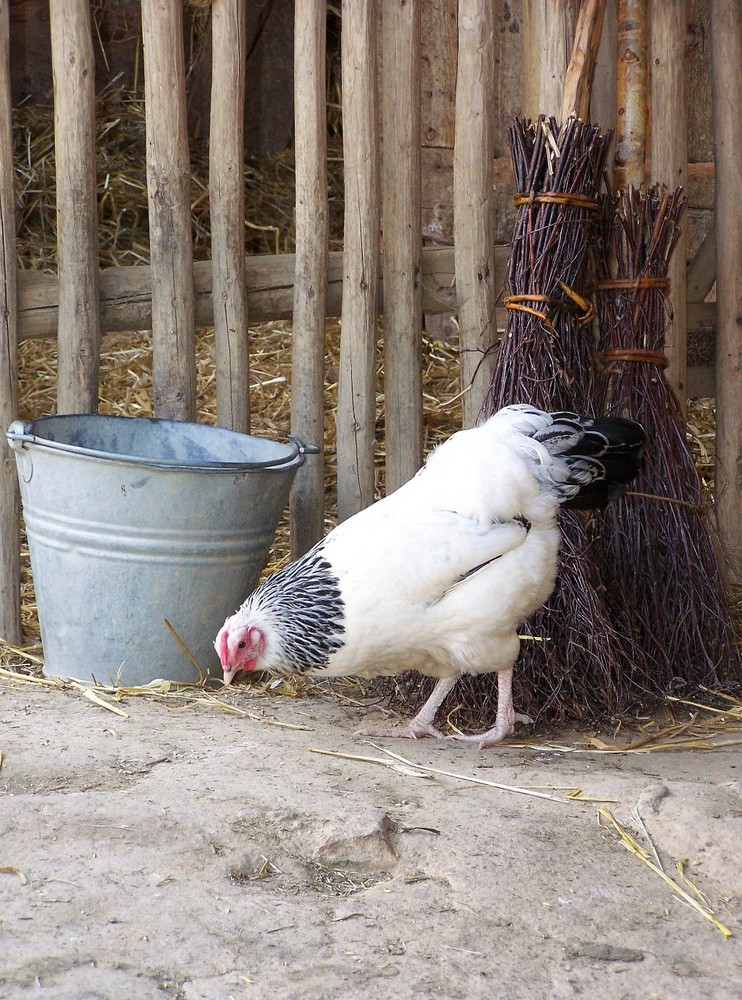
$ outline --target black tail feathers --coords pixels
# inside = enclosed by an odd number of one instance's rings
[[[580,420],[574,413],[552,414],[555,421],[554,427],[568,427],[576,433],[562,453],[565,462],[570,468],[570,479],[580,486],[575,494],[561,503],[564,508],[585,510],[601,508],[622,496],[628,486],[641,470],[645,433],[641,425],[630,419],[618,417],[601,417],[591,421]]]

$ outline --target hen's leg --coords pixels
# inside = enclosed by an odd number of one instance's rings
[[[493,746],[514,733],[515,722],[531,723],[534,721],[530,717],[514,712],[512,696],[512,686],[513,670],[498,672],[498,703],[495,724],[492,728],[482,733],[454,735],[449,738],[473,742],[478,742],[481,749]]]
[[[438,709],[457,682],[458,676],[439,679],[431,694],[417,715],[408,722],[399,726],[387,728],[372,728],[360,730],[359,735],[378,737],[390,737],[416,739],[428,735],[437,738],[445,738],[444,734],[439,731],[433,724]]]

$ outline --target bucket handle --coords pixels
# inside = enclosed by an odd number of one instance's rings
[[[14,420],[11,424],[6,433],[6,437],[10,448],[16,453],[16,461],[19,474],[25,484],[31,481],[33,473],[33,464],[31,456],[29,452],[23,448],[23,442],[29,439],[33,441],[33,436],[26,434],[24,423],[20,420]]]

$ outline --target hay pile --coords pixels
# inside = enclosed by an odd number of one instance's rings
[[[149,262],[144,154],[144,112],[141,97],[112,85],[98,99],[99,226],[101,267]],[[56,265],[53,121],[51,108],[19,108],[15,128],[18,198],[18,240],[20,267],[54,271]],[[245,166],[247,214],[246,245],[249,253],[290,252],[294,247],[293,216],[293,153],[288,150],[269,162]],[[251,406],[254,433],[282,437],[289,431],[291,324],[279,322],[252,327],[253,375]],[[111,334],[104,339],[101,362],[101,412],[144,417],[152,413],[151,338],[148,333]],[[457,343],[423,338],[423,373],[426,451],[460,427],[459,369]],[[36,339],[21,343],[19,416],[26,420],[55,411],[56,342]],[[327,325],[325,450],[326,454],[326,528],[331,528],[334,517],[335,477],[335,407],[339,344],[339,323],[331,319]],[[26,655],[0,643],[0,666],[36,674],[41,653],[38,619],[26,547],[23,554],[22,614]],[[689,434],[704,485],[712,487],[714,430],[713,402],[705,399],[691,405]],[[206,152],[192,149],[194,236],[194,256],[205,260],[210,255]],[[215,386],[213,329],[198,331],[198,420],[215,423]],[[342,245],[342,166],[338,139],[330,137],[328,158],[332,249]],[[383,371],[379,362],[376,437],[377,493],[384,493]],[[267,569],[275,570],[289,558],[288,526],[284,519],[276,537]],[[742,593],[737,611],[742,622]]]

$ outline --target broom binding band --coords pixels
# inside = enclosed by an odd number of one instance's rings
[[[664,353],[640,348],[632,349],[619,349],[608,351],[600,355],[600,360],[604,362],[632,362],[653,364],[661,368],[667,368],[669,363],[667,358]]]
[[[543,192],[537,193],[532,191],[528,193],[521,192],[515,195],[513,200],[515,206],[530,205],[537,203],[567,205],[585,209],[595,214],[599,214],[599,204],[595,199],[578,193],[560,192]]]
[[[578,308],[582,310],[582,315],[576,315],[577,321],[582,324],[590,323],[596,314],[593,304],[560,280],[560,285],[571,301],[567,301],[538,293],[522,293],[504,297],[504,304],[507,309],[524,312],[534,315],[541,319],[552,334],[557,335],[546,312],[525,303],[541,302],[551,307],[568,311],[575,314]]]

